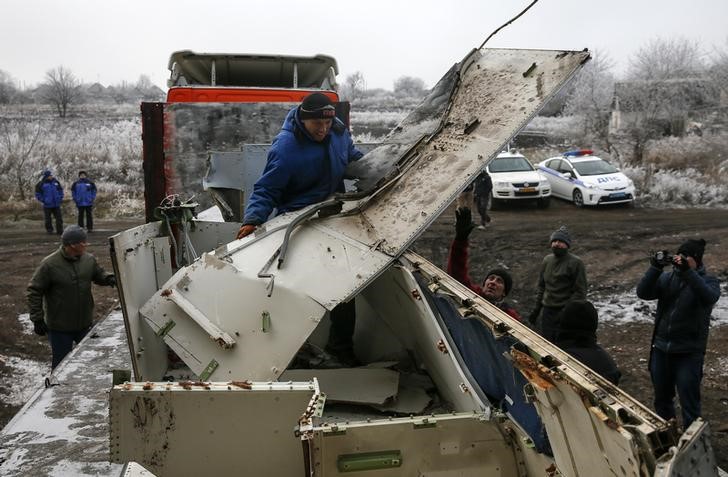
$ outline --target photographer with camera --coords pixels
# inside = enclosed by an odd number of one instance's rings
[[[647,300],[658,300],[649,363],[649,368],[654,389],[654,404],[657,414],[667,420],[676,418],[674,402],[676,388],[682,410],[683,427],[687,428],[701,414],[700,391],[704,357],[708,338],[711,310],[720,297],[719,282],[716,277],[707,274],[702,261],[706,242],[702,239],[690,239],[680,246],[675,256],[664,250],[653,254],[650,259],[650,266],[637,286],[636,293],[639,298]],[[672,264],[672,271],[663,272],[663,267]]]

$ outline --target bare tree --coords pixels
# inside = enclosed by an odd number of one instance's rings
[[[690,110],[702,107],[712,99],[711,86],[705,76],[706,71],[702,53],[698,44],[690,40],[678,38],[652,40],[644,47],[640,48],[630,61],[626,82],[618,84],[616,90],[623,112],[623,126],[632,141],[634,159],[638,162],[642,160],[645,145],[648,140],[660,136],[683,134]]]
[[[66,117],[68,106],[80,97],[80,82],[70,70],[62,66],[59,66],[46,72],[46,80],[42,85],[42,96],[45,101],[55,106],[60,117]]]
[[[708,71],[711,78],[715,83],[721,94],[728,98],[728,39],[726,39],[725,45],[721,48],[716,48],[713,53],[711,63]]]
[[[426,92],[425,84],[422,79],[408,76],[403,76],[394,81],[393,87],[393,91],[397,96],[416,97],[423,97]]]
[[[342,96],[351,101],[362,98],[366,90],[366,82],[363,73],[360,71],[356,71],[346,77],[342,90]]]
[[[25,190],[29,190],[33,177],[25,168],[38,141],[42,127],[40,119],[36,118],[30,120],[22,116],[13,120],[5,118],[0,119],[0,157],[0,175],[13,178],[20,200],[26,200]]]
[[[583,132],[584,138],[594,139],[601,142],[605,149],[610,150],[609,127],[614,91],[615,77],[612,71],[614,63],[607,54],[599,51],[594,51],[590,62],[585,65],[571,83],[568,95],[566,100],[565,113],[582,117]]]
[[[7,104],[11,102],[16,93],[16,89],[12,78],[9,74],[2,70],[0,70],[0,104]]]

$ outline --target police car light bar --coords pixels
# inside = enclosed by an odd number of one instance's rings
[[[578,157],[586,155],[590,155],[593,154],[593,150],[586,149],[582,149],[580,150],[576,150],[564,152],[563,155],[565,157]]]

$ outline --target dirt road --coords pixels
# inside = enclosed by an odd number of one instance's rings
[[[548,251],[548,236],[562,224],[568,225],[573,237],[573,252],[581,257],[587,268],[590,299],[633,292],[635,285],[648,266],[647,255],[649,250],[668,249],[674,251],[685,238],[704,237],[708,243],[704,259],[709,271],[720,278],[724,297],[728,291],[728,210],[662,210],[634,208],[578,209],[567,203],[553,200],[550,209],[541,210],[528,206],[511,207],[492,212],[493,222],[486,230],[474,230],[471,239],[471,275],[478,281],[488,269],[498,265],[508,267],[515,278],[510,300],[525,315],[534,305],[536,276],[542,258]],[[0,354],[49,361],[50,351],[45,339],[23,332],[17,316],[26,312],[25,291],[28,280],[39,261],[58,246],[57,236],[46,235],[40,224],[35,222],[4,223],[0,230],[0,258],[5,267],[0,283]],[[600,325],[599,337],[601,344],[613,354],[623,373],[621,387],[648,406],[652,405],[651,386],[646,366],[652,328],[649,323],[634,322],[625,324],[607,323]],[[728,421],[725,417],[728,405],[728,325],[712,328],[705,364],[703,387],[703,414],[711,423],[714,445],[720,466],[728,469]],[[452,207],[441,216],[415,244],[415,250],[445,269],[448,248],[454,232],[454,215]],[[100,220],[97,225],[101,228],[91,236],[91,250],[105,268],[111,269],[106,238],[117,231],[133,226],[135,222],[112,222]],[[98,318],[103,315],[118,301],[114,289],[94,287]],[[10,419],[19,407],[0,403],[0,427]],[[13,379],[0,359],[0,387],[11,386]]]

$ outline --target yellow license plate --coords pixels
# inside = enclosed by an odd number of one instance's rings
[[[534,187],[525,187],[519,189],[519,192],[535,192],[536,190],[536,188]]]

